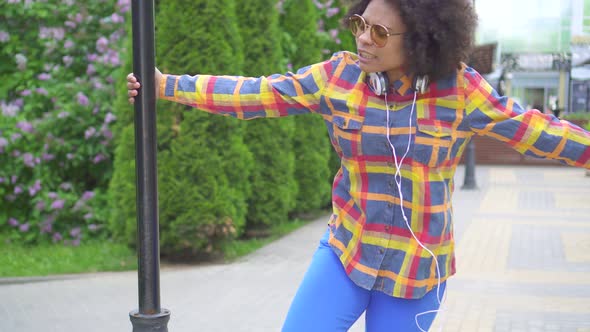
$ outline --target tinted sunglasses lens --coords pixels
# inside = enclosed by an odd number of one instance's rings
[[[361,16],[353,15],[355,16],[350,17],[349,21],[350,25],[350,29],[353,35],[357,37],[363,33],[365,28],[365,23]]]
[[[371,28],[371,37],[373,41],[378,47],[382,47],[386,45],[388,37],[388,32],[386,28],[382,26],[378,25],[373,25]]]

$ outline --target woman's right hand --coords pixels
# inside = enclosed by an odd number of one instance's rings
[[[135,98],[138,94],[138,89],[140,89],[141,85],[133,73],[127,75],[128,100],[130,104],[134,104]],[[159,89],[160,81],[162,77],[162,73],[155,67],[155,91],[156,99],[158,99],[159,93]]]

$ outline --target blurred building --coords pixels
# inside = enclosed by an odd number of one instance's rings
[[[476,7],[480,20],[477,38],[479,44],[497,43],[495,71],[486,77],[496,87],[501,86],[505,94],[512,97],[525,108],[535,108],[547,113],[552,112],[562,115],[574,112],[588,112],[590,108],[590,0],[522,0],[518,1],[506,0],[477,0]]]

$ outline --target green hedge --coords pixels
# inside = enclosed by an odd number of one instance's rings
[[[247,201],[250,191],[249,178],[253,165],[252,156],[243,141],[244,125],[239,120],[212,115],[177,104],[161,101],[158,105],[158,150],[159,196],[161,249],[162,255],[188,255],[209,254],[215,252],[223,242],[233,238],[243,232],[247,211]],[[216,1],[205,1],[172,0],[159,3],[157,15],[157,66],[165,73],[202,73],[233,74],[240,73],[243,65],[242,43],[237,26],[234,2],[230,0]],[[120,228],[118,232],[131,244],[135,243],[136,230],[135,206],[121,196],[130,197],[133,182],[134,154],[130,153],[133,143],[131,129],[125,128],[122,133],[111,190],[120,194],[113,193],[113,216],[119,216],[112,223]],[[119,223],[125,223],[123,231]]]
[[[316,209],[323,207],[329,203],[331,188],[329,180],[333,175],[330,169],[330,152],[332,148],[330,144],[324,121],[318,116],[309,114],[295,117],[296,126],[293,147],[296,158],[295,176],[297,180],[298,188],[297,202],[295,212],[298,213]],[[290,35],[288,39],[295,47],[284,47],[291,52],[287,55],[293,68],[301,68],[322,61],[324,57],[322,53],[322,44],[318,29],[319,11],[314,5],[312,0],[287,0],[283,3],[281,21],[282,29]]]
[[[248,122],[245,140],[254,157],[254,166],[250,179],[252,187],[252,194],[248,201],[247,228],[257,235],[270,224],[275,223],[287,222],[289,214],[294,207],[297,193],[297,185],[294,173],[295,167],[295,155],[291,147],[295,129],[293,116],[279,119],[256,119]],[[279,26],[279,14],[277,10],[268,10],[276,5],[276,0],[241,0],[238,15],[240,30],[242,38],[248,44],[244,49],[244,75],[255,77],[282,72],[283,53],[280,46],[281,38]]]

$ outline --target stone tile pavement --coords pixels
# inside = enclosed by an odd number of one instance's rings
[[[585,177],[583,170],[565,167],[492,167],[478,166],[477,174],[478,191],[461,191],[463,168],[457,171],[454,200],[458,274],[449,280],[447,299],[431,331],[468,332],[541,331],[554,332],[590,332],[590,177]],[[234,263],[193,266],[163,267],[161,278],[161,304],[173,312],[168,327],[170,332],[201,331],[205,332],[228,331],[279,331],[286,311],[328,221],[326,216]],[[0,279],[0,332],[25,332],[132,331],[127,313],[137,307],[137,276],[135,272],[106,273],[33,279]],[[362,317],[350,331],[359,332],[365,330]]]

